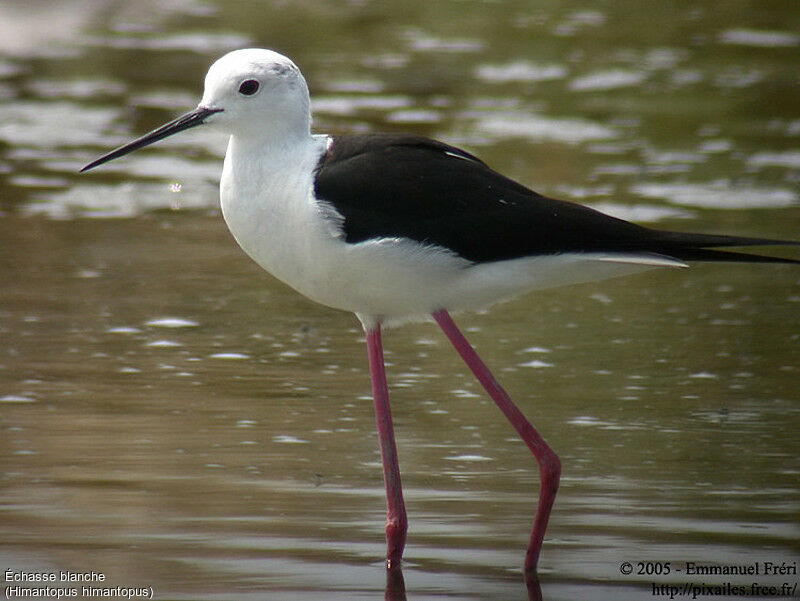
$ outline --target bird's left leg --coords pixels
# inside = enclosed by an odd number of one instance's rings
[[[434,318],[468,366],[532,452],[538,463],[540,478],[540,495],[525,561],[525,570],[528,575],[535,573],[540,552],[549,517],[558,488],[560,476],[560,461],[558,457],[516,406],[460,331],[446,310],[442,309],[433,313]]]
[[[386,539],[387,543],[387,569],[399,568],[406,540],[407,520],[402,491],[398,459],[394,435],[383,356],[380,325],[376,324],[366,330],[366,337],[375,413],[379,436],[387,503]]]

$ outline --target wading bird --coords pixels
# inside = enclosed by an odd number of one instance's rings
[[[547,198],[492,170],[476,156],[444,143],[412,135],[362,135],[336,136],[312,134],[309,90],[302,73],[290,59],[268,49],[244,49],[228,53],[209,67],[202,99],[196,109],[84,166],[82,172],[191,127],[207,126],[230,135],[220,183],[221,209],[235,240],[261,267],[302,294],[326,306],[355,312],[365,332],[387,499],[387,568],[399,566],[406,539],[407,524],[383,360],[381,327],[430,314],[537,459],[540,477],[540,494],[525,561],[526,574],[534,574],[559,483],[560,459],[510,399],[451,319],[451,310],[475,309],[534,290],[635,273],[657,267],[686,267],[688,261],[746,261],[800,264],[797,260],[725,251],[717,248],[800,243],[748,237],[684,233],[645,228],[574,203]]]

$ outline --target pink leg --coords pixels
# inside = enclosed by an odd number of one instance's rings
[[[560,461],[558,457],[516,406],[488,369],[445,310],[439,310],[432,315],[460,355],[532,452],[538,463],[540,476],[540,495],[525,561],[525,569],[528,574],[535,573],[540,552],[549,517],[558,488],[560,475]]]
[[[402,491],[398,459],[394,436],[385,371],[381,338],[380,325],[376,326],[366,332],[366,338],[376,419],[379,435],[387,502],[387,522],[386,529],[387,551],[387,569],[399,568],[406,540],[407,520]]]

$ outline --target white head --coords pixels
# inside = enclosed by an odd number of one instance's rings
[[[274,51],[262,49],[242,49],[225,54],[211,66],[205,78],[205,90],[201,101],[196,109],[101,157],[84,167],[82,172],[189,128],[205,124],[237,137],[253,139],[267,143],[284,143],[294,138],[307,138],[310,134],[311,117],[308,87],[300,71],[290,59]]]
[[[305,79],[296,65],[288,58],[271,50],[261,49],[243,49],[230,52],[219,59],[210,67],[205,79],[205,90],[199,107],[222,110],[207,119],[208,124],[233,135],[294,135],[309,136],[311,122],[309,93]]]

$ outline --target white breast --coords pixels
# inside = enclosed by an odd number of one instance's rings
[[[248,148],[232,137],[226,155],[221,184],[221,206],[226,223],[242,249],[272,275],[314,301],[333,307],[376,317],[426,314],[438,308],[438,301],[429,297],[446,280],[469,263],[442,250],[429,248],[409,240],[386,239],[354,244],[345,243],[340,227],[341,219],[331,206],[317,202],[313,192],[313,176],[316,165],[327,144],[327,137],[316,136],[304,144],[298,144],[288,152],[285,146],[276,149]]]

